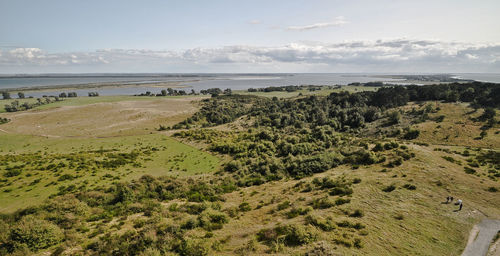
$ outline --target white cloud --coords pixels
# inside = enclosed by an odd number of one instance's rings
[[[106,49],[89,52],[49,53],[37,48],[19,48],[0,51],[0,70],[20,70],[14,72],[22,72],[27,69],[32,70],[53,70],[53,72],[70,67],[77,72],[85,66],[85,70],[112,70],[124,72],[148,71],[153,72],[176,70],[176,72],[295,72],[303,70],[305,72],[357,72],[362,71],[385,72],[491,72],[500,70],[500,44],[450,42],[431,40],[393,39],[395,40],[356,41],[337,43],[293,43],[277,47],[237,46],[229,46],[217,48],[196,48],[180,51],[133,49]]]
[[[348,23],[343,16],[339,16],[334,19],[334,21],[330,22],[316,23],[308,25],[298,26],[290,26],[286,28],[289,30],[296,30],[301,31],[314,29],[330,27],[336,26],[340,26],[344,25]]]

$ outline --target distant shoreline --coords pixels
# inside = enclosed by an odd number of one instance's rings
[[[241,81],[248,80],[260,81],[269,80],[264,86],[261,82],[256,83],[254,87],[282,86],[287,85],[299,85],[309,83],[303,78],[296,81],[287,79],[287,77],[312,75],[311,79],[315,79],[314,74],[321,78],[325,74],[309,73],[270,73],[266,74],[256,73],[243,74],[239,73],[231,74],[157,74],[138,74],[127,74],[111,73],[109,74],[42,74],[32,75],[28,74],[6,75],[0,75],[0,83],[2,79],[45,78],[73,78],[77,79],[84,78],[123,78],[125,81],[72,81],[76,84],[72,84],[70,79],[66,84],[46,85],[20,85],[20,87],[9,87],[14,85],[3,85],[8,88],[0,88],[0,91],[4,91],[12,93],[18,92],[35,93],[51,92],[65,90],[91,90],[129,88],[147,88],[152,91],[155,88],[192,88],[193,83],[212,81],[221,81],[220,86],[231,88],[232,81],[237,84]],[[365,83],[373,78],[373,81],[384,79],[390,80],[381,82],[390,85],[407,85],[414,84],[418,85],[452,83],[456,82],[463,83],[476,81],[487,82],[489,81],[481,81],[480,77],[474,78],[464,78],[459,74],[378,74],[362,73],[358,74],[352,73],[332,73],[332,81],[315,81],[310,84],[323,84],[336,85],[335,79],[339,78],[342,83],[349,84],[350,82],[341,79],[352,77],[352,81],[360,79],[358,82]],[[236,86],[232,89],[244,89],[253,87],[249,81],[250,85]],[[273,82],[277,75],[286,80]],[[210,86],[214,87],[218,87],[219,83],[209,83],[206,89]]]
[[[84,89],[93,89],[112,88],[123,87],[121,88],[134,87],[155,87],[184,88],[189,86],[181,84],[189,82],[196,82],[200,80],[187,80],[185,81],[173,81],[151,82],[130,81],[114,82],[91,83],[79,84],[58,85],[36,86],[14,88],[10,88],[0,89],[1,91],[12,92],[20,92],[53,91],[57,90]]]

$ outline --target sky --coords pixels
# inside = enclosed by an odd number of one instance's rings
[[[168,73],[191,72],[249,73],[306,72],[383,72],[413,73],[424,72],[500,72],[500,0],[432,0],[353,0],[261,1],[213,0],[209,1],[129,0],[0,0],[0,73],[104,73],[108,72],[131,73],[155,72]]]

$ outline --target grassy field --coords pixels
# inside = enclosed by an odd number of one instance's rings
[[[481,128],[485,122],[480,122],[475,119],[483,113],[483,109],[475,110],[469,107],[465,103],[445,104],[433,102],[434,106],[441,109],[436,113],[429,114],[429,117],[434,120],[443,115],[443,121],[426,122],[416,125],[416,128],[422,131],[419,140],[433,144],[456,145],[463,146],[476,147],[497,148],[500,144],[500,137],[499,133],[500,129],[498,125],[488,130],[487,135],[482,139],[480,138]]]
[[[151,101],[161,99],[181,99],[188,98],[187,96],[179,96],[159,97],[133,96],[127,96],[110,96],[88,97],[64,98],[64,100],[36,107],[35,109],[39,109],[40,110],[53,108],[67,106],[79,106],[91,104],[102,103],[109,103],[125,101]],[[19,99],[15,98],[17,99],[0,100],[0,113],[5,113],[3,106],[17,100],[21,104],[25,102],[32,103],[38,102],[36,98],[31,98]],[[194,96],[189,96],[189,98],[201,98],[208,97],[203,95],[198,95]]]
[[[182,120],[196,112],[198,108],[196,102],[204,97],[143,97],[121,96],[111,96],[109,97],[83,97],[45,105],[39,107],[33,110],[1,114],[12,121],[0,127],[5,133],[34,135],[56,137],[103,137],[148,134],[160,125],[172,125]]]
[[[2,142],[0,149],[0,155],[18,155],[25,156],[18,161],[11,161],[3,163],[0,187],[0,212],[11,212],[20,208],[39,203],[58,191],[59,187],[72,185],[90,188],[109,184],[116,181],[136,179],[145,174],[156,176],[166,175],[179,176],[190,176],[211,172],[218,169],[220,162],[218,158],[209,154],[160,134],[106,138],[46,138],[37,136],[19,135],[8,135],[2,134],[0,138]],[[87,163],[89,168],[81,170],[69,168],[67,162],[59,159],[84,157],[87,161],[102,160],[102,154],[88,153],[100,150],[116,150],[116,153],[128,153],[141,148],[137,161],[110,169],[97,168]],[[57,164],[64,162],[66,166],[48,170],[44,169],[44,165],[29,165],[32,160],[39,157],[46,162]],[[11,177],[5,177],[6,169],[11,167],[21,170],[18,175]],[[76,177],[65,180],[60,179],[65,173]]]
[[[281,91],[265,92],[248,92],[247,90],[235,91],[234,93],[245,95],[253,95],[267,97],[290,98],[296,97],[300,94],[305,96],[310,95],[319,95],[326,96],[333,92],[338,92],[345,91],[352,92],[371,91],[375,91],[379,88],[375,87],[357,86],[343,86],[340,88],[331,89],[327,88],[323,88],[317,91],[311,91],[304,89],[292,92]]]
[[[13,113],[5,113],[1,116],[12,120],[8,123],[0,126],[0,156],[21,155],[26,157],[18,161],[3,162],[0,168],[2,173],[0,187],[0,212],[11,212],[20,208],[39,203],[58,191],[59,187],[73,185],[91,188],[118,181],[135,179],[145,174],[157,176],[165,175],[180,176],[188,176],[206,173],[219,169],[220,160],[216,157],[188,145],[183,144],[155,131],[161,125],[178,123],[197,110],[196,103],[191,103],[202,97],[172,97],[166,98],[119,96],[108,97],[81,97],[41,106],[32,110]],[[130,163],[113,169],[77,171],[63,167],[53,171],[39,170],[40,166],[26,166],[26,162],[38,157],[48,163],[57,162],[60,157],[83,157],[93,160],[102,160],[102,156],[90,153],[99,150],[110,150],[121,153],[129,153],[139,148],[158,150],[147,155],[140,154],[135,164]],[[6,168],[21,169],[21,173],[13,177],[5,177]],[[59,182],[60,177],[66,173],[78,177]]]

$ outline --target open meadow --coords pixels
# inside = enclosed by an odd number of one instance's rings
[[[156,130],[160,124],[174,124],[184,119],[197,110],[196,103],[199,99],[191,97],[162,99],[122,96],[110,96],[108,97],[81,97],[41,106],[33,110],[3,114],[10,122],[0,127],[0,147],[1,169],[14,170],[11,177],[2,176],[0,187],[0,212],[11,212],[23,207],[39,204],[52,195],[56,194],[63,188],[81,189],[85,187],[92,188],[118,181],[134,180],[145,174],[158,175],[186,176],[211,172],[218,169],[219,159],[209,154],[160,134]],[[120,153],[130,158],[120,163]],[[78,160],[78,166],[71,162]],[[96,164],[97,160],[103,163]]]

